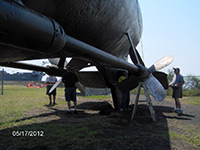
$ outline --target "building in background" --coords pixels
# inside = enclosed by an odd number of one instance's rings
[[[10,74],[5,71],[0,71],[0,79],[2,79],[2,74],[3,76],[3,80],[6,81],[41,81],[42,78],[45,74],[42,72],[38,72],[34,71],[30,73],[22,73],[18,72],[13,74]]]

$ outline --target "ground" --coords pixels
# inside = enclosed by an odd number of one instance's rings
[[[58,104],[54,106],[45,105],[44,107],[24,111],[23,113],[25,117],[15,120],[15,127],[0,129],[0,150],[8,150],[12,149],[23,150],[33,150],[42,149],[46,150],[67,149],[108,150],[131,150],[135,149],[140,150],[150,149],[155,150],[170,150],[172,149],[177,150],[200,149],[200,106],[197,106],[182,102],[182,106],[184,111],[184,114],[180,116],[173,112],[174,107],[174,103],[172,99],[166,99],[165,101],[161,102],[152,101],[156,115],[157,122],[153,122],[152,120],[146,103],[139,103],[137,113],[132,122],[131,119],[132,111],[118,112],[112,109],[112,103],[111,98],[104,99],[92,98],[78,97],[78,114],[66,114],[67,107],[66,102],[59,106],[59,97],[57,101]],[[29,135],[22,134],[24,131],[35,131],[40,132],[36,136],[32,137]],[[21,133],[21,136],[16,134],[17,131]],[[25,122],[25,125],[20,125],[21,122]],[[131,107],[133,107],[133,102],[131,102]],[[13,135],[15,130],[15,136]]]

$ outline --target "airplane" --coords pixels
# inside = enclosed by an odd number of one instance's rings
[[[80,83],[87,87],[103,88],[107,87],[111,89],[112,98],[115,109],[119,110],[121,95],[120,90],[130,90],[136,88],[140,82],[145,82],[150,92],[155,99],[159,101],[163,100],[165,96],[165,89],[168,88],[167,75],[159,70],[170,64],[173,60],[173,56],[167,56],[161,59],[149,68],[146,67],[136,47],[140,41],[142,34],[142,16],[138,0],[49,0],[0,0],[0,65],[3,66],[40,71],[57,76],[61,76],[65,72],[64,65],[66,62],[66,58],[73,58],[68,63],[77,75]],[[56,63],[57,67],[48,67],[26,64],[17,61],[39,59],[43,59],[60,58]],[[122,75],[124,71],[128,71],[129,77],[120,84],[118,84],[118,78]],[[92,66],[96,66],[97,71],[84,72],[79,70]],[[131,57],[132,63],[128,63],[128,54]]]

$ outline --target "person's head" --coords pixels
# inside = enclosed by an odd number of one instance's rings
[[[71,68],[68,64],[66,67],[67,72],[71,72],[72,69]]]
[[[180,73],[180,68],[173,68],[174,70],[174,72],[176,75]]]

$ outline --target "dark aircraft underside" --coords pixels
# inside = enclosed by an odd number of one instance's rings
[[[107,87],[111,88],[114,104],[116,109],[119,109],[120,91],[117,84],[119,76],[121,76],[124,71],[128,71],[131,76],[132,74],[132,81],[127,86],[131,87],[130,84],[134,83],[134,88],[139,84],[139,80],[147,78],[150,74],[145,67],[143,62],[140,57],[138,52],[133,53],[130,42],[127,37],[126,33],[129,33],[135,48],[140,40],[142,32],[142,19],[140,10],[138,0],[21,0],[2,0],[0,3],[0,18],[1,22],[0,27],[0,65],[4,66],[41,71],[59,76],[61,76],[65,70],[63,68],[66,57],[73,57],[69,64],[77,74],[81,83],[89,87]],[[46,58],[60,58],[59,65],[55,68],[49,68],[19,63],[15,61],[38,59],[43,59]],[[167,87],[166,76],[164,73],[157,73],[156,77],[159,78],[164,87]],[[90,66],[96,66],[99,72],[79,72],[81,69]],[[127,63],[127,58],[130,53],[133,64]],[[139,61],[135,59],[139,57]],[[136,64],[142,64],[139,66]]]

